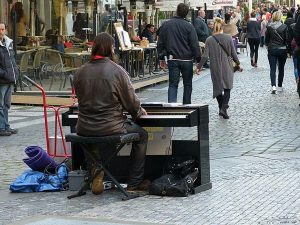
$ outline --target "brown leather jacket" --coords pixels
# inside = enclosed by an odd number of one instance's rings
[[[120,66],[113,62],[108,57],[103,59],[93,60],[83,65],[75,75],[74,80],[75,89],[78,99],[79,114],[76,128],[78,134],[93,136],[102,136],[116,134],[125,132],[124,123],[127,118],[123,113],[123,109],[129,112],[132,116],[134,118],[138,117],[141,112],[140,100],[138,99],[127,72]]]

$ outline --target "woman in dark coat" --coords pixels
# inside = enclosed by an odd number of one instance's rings
[[[266,37],[265,41],[268,48],[268,58],[270,66],[270,75],[272,90],[271,94],[276,94],[276,91],[282,92],[282,86],[284,75],[284,67],[286,62],[287,56],[287,52],[289,51],[291,42],[290,39],[287,25],[281,23],[282,14],[279,10],[272,14],[272,22],[267,26]],[[276,87],[276,68],[278,64],[278,71],[279,69],[277,88]]]
[[[261,26],[259,22],[257,21],[255,12],[251,12],[251,17],[247,23],[247,35],[248,41],[250,48],[250,52],[251,64],[253,67],[257,67],[258,53],[259,46],[260,42],[261,35],[260,32]]]

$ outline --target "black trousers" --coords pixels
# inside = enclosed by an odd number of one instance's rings
[[[226,109],[230,106],[228,105],[230,98],[230,93],[231,89],[224,89],[224,93],[216,97],[217,101],[218,101],[219,109]]]
[[[257,63],[258,57],[258,51],[260,42],[260,38],[249,38],[248,41],[250,48],[250,57],[252,61],[254,57],[254,63]]]
[[[132,143],[132,147],[130,155],[130,164],[129,173],[128,186],[137,186],[143,181],[144,177],[144,170],[145,164],[146,154],[148,139],[148,135],[147,131],[132,121],[127,119],[124,124],[125,130],[126,128],[127,133],[139,133],[140,137],[140,141]],[[110,157],[111,155],[112,148],[115,148],[117,146],[98,144],[80,144],[81,148],[87,149],[97,160],[104,159],[104,160]],[[86,162],[86,167],[90,172],[93,166],[87,156],[85,156]]]

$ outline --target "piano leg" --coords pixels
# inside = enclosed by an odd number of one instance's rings
[[[212,185],[210,181],[210,172],[209,151],[208,140],[206,141],[202,140],[201,142],[197,141],[189,140],[173,140],[172,143],[172,155],[175,156],[191,156],[196,159],[199,163],[199,168],[198,166],[199,173],[198,178],[195,182],[194,185],[195,189],[195,193],[198,193],[212,188]]]

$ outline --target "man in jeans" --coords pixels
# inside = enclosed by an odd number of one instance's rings
[[[172,103],[177,101],[177,95],[178,85],[180,78],[180,72],[182,75],[184,87],[183,100],[183,104],[191,104],[192,85],[193,69],[193,60],[200,61],[200,51],[198,39],[195,29],[192,24],[185,19],[189,11],[189,7],[185,3],[180,3],[177,7],[176,16],[167,21],[161,26],[157,46],[158,55],[160,59],[160,68],[166,68],[168,63],[169,75],[168,102]]]
[[[0,21],[0,136],[9,136],[12,134],[17,134],[18,130],[10,128],[8,117],[8,111],[10,107],[11,103],[11,96],[13,88],[13,84],[16,84],[19,74],[17,66],[14,58],[14,54],[12,40],[5,35],[6,31],[6,25]]]

